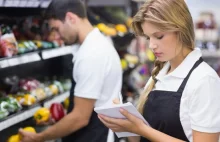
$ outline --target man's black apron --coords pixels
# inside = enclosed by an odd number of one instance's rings
[[[200,58],[194,65],[186,77],[183,81],[177,92],[167,91],[155,90],[150,92],[147,102],[145,103],[143,115],[146,120],[148,121],[152,128],[153,128],[170,136],[189,142],[185,134],[182,126],[180,120],[180,115],[179,117],[180,111],[180,104],[183,91],[191,74],[193,70],[199,66],[199,64],[203,62],[203,58]],[[140,142],[150,142],[150,141],[142,137]]]
[[[91,116],[89,124],[85,127],[73,133],[68,136],[64,137],[62,140],[62,142],[106,142],[107,140],[108,132],[108,128],[104,126],[98,118],[97,113],[94,111],[93,111]],[[68,109],[68,113],[69,113],[73,110],[74,106],[74,90],[76,83],[73,78],[72,80],[72,87],[71,87],[69,99],[70,101]],[[73,124],[74,126],[74,121]]]

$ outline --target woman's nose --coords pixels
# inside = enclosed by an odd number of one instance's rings
[[[150,49],[153,50],[157,48],[158,46],[155,44],[150,43],[149,46]]]

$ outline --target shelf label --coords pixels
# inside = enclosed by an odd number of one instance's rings
[[[46,0],[41,2],[41,7],[43,8],[47,8],[51,2],[51,0]]]
[[[15,66],[20,64],[19,58],[18,57],[16,58],[8,59],[9,66]]]
[[[25,60],[26,58],[25,62],[26,61],[25,63],[35,62],[36,61],[40,61],[41,59],[38,53],[33,54],[27,55],[26,54]]]
[[[21,0],[19,4],[19,7],[26,7],[27,3],[27,1],[25,0]]]
[[[69,47],[61,47],[56,49],[45,51],[43,51],[42,56],[43,59],[47,59],[56,57],[65,55],[72,54],[73,47],[71,46],[67,46]]]
[[[11,59],[8,59],[8,62],[9,66],[14,66],[27,63],[38,61],[42,60],[41,59],[38,53],[33,53],[35,54],[30,54],[24,55],[20,57],[16,57]]]
[[[0,0],[0,7],[2,7],[4,3],[3,4],[4,0]]]
[[[39,7],[40,3],[39,1],[35,1],[33,5],[33,7]]]
[[[3,60],[1,61],[0,62],[0,68],[5,68],[9,66],[8,61],[9,60]]]
[[[18,7],[20,2],[20,0],[14,0],[13,2],[13,6],[16,7]]]
[[[13,1],[11,0],[6,0],[5,3],[5,5],[3,6],[8,7],[13,7]]]

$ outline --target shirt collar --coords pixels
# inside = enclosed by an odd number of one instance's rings
[[[89,47],[87,46],[83,46],[85,45],[87,41],[92,41],[92,38],[97,37],[97,34],[100,33],[99,29],[98,28],[94,28],[86,37],[82,44],[80,45],[75,46],[79,49],[75,49],[73,53],[73,61],[72,59],[73,63],[77,58],[77,56],[82,49],[83,48]]]
[[[174,71],[168,74],[166,74],[170,66],[170,63],[169,62],[165,63],[164,67],[162,69],[156,77],[157,80],[161,80],[163,77],[168,76],[166,77],[171,76],[179,78],[185,78],[188,74],[191,69],[194,65],[199,59],[202,55],[201,50],[199,48],[195,48],[183,61]]]

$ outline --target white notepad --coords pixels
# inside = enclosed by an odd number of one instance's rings
[[[125,117],[121,114],[119,110],[121,109],[119,108],[123,108],[123,109],[128,111],[131,115],[132,114],[138,118],[143,120],[144,121],[146,125],[150,126],[149,124],[144,118],[130,102],[123,104],[119,104],[110,106],[98,107],[94,108],[94,110],[96,113],[104,115],[109,117],[116,118],[125,119]],[[138,136],[140,135],[138,135],[133,133],[127,132],[116,132],[116,134],[119,138],[123,137]]]

